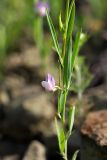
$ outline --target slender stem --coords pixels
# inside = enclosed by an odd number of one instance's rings
[[[62,74],[61,65],[59,65],[59,85],[61,89],[61,84],[62,86],[61,82]]]
[[[67,95],[65,91],[64,92],[64,101],[63,108],[64,106],[63,110],[62,121],[64,125],[65,122],[65,108]]]
[[[62,60],[64,61],[65,54],[66,50],[66,34],[64,33],[63,37],[63,41],[62,54]]]
[[[66,17],[65,23],[66,21],[65,27],[65,31],[67,35],[68,22],[69,9],[69,2],[70,4],[69,0],[67,0],[66,7],[66,16],[65,19]]]
[[[66,139],[65,146],[65,160],[69,159],[67,157],[67,143],[68,141]]]
[[[64,59],[64,58],[66,50],[66,40],[67,34],[68,22],[69,8],[69,0],[67,0],[66,7],[66,13],[65,20],[66,18],[65,23],[65,31],[63,35],[63,45],[62,56],[63,61]]]

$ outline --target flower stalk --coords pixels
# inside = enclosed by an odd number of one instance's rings
[[[58,117],[55,118],[55,122],[57,131],[57,134],[60,152],[61,153],[64,160],[68,160],[67,151],[68,145],[68,141],[73,129],[75,112],[75,106],[72,106],[68,108],[68,111],[66,111],[66,105],[68,94],[70,90],[71,83],[73,72],[73,70],[75,63],[76,58],[78,54],[79,50],[80,41],[81,31],[79,31],[76,35],[75,41],[72,44],[72,34],[74,25],[75,13],[75,4],[74,0],[70,3],[70,1],[68,0],[67,2],[66,9],[65,20],[63,24],[61,17],[61,13],[59,16],[59,25],[62,36],[62,46],[60,47],[54,25],[48,11],[46,13],[47,19],[51,33],[55,48],[57,55],[58,53],[59,61],[59,86],[56,86],[56,84],[52,82],[53,77],[51,76],[50,80],[48,79],[44,82],[43,80],[42,85],[45,89],[46,89],[50,91],[54,91],[58,90],[58,108],[57,113]],[[76,159],[78,152],[76,151],[73,156],[72,159],[72,160],[76,160]],[[65,129],[66,124],[68,124],[68,130]],[[67,119],[66,114],[67,116],[68,114],[68,122]]]
[[[42,68],[45,70],[46,69],[46,65],[47,59],[51,51],[51,39],[49,35],[47,38],[47,40],[45,40],[47,35],[45,34],[44,25],[44,21],[46,16],[46,12],[48,9],[48,13],[50,11],[50,7],[48,2],[49,1],[45,2],[42,0],[34,0],[34,14],[35,12],[34,16],[35,15],[33,28],[34,38],[35,43],[37,48],[40,55]]]

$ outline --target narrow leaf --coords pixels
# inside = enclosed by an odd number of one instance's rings
[[[58,141],[60,150],[63,155],[65,148],[65,135],[64,130],[62,126],[61,127],[59,123],[58,125],[58,122],[56,118],[55,117],[55,122],[57,131]]]
[[[56,32],[51,18],[48,12],[49,11],[46,12],[47,18],[47,19],[50,29],[52,36],[55,47],[56,50],[60,60],[61,65],[62,63],[62,59],[60,53],[60,49],[57,38]]]
[[[79,41],[80,43],[80,38],[81,32],[78,32],[76,36],[76,38],[74,44],[72,56],[71,61],[71,71],[72,71],[74,66],[75,60],[77,56],[79,49],[79,43],[80,45]]]
[[[68,21],[67,34],[67,39],[69,39],[71,37],[73,29],[75,17],[75,4],[73,0],[70,6],[69,17]]]
[[[64,27],[63,25],[61,13],[60,12],[59,19],[59,26],[61,31],[63,31]]]
[[[63,112],[64,106],[64,92],[60,92],[62,93],[59,93],[58,102],[58,115],[61,115],[61,117]]]
[[[80,38],[80,45],[79,43],[80,49],[88,39],[89,37],[87,34],[83,33],[81,33]]]
[[[68,118],[69,124],[69,133],[71,134],[73,128],[74,122],[75,110],[75,106],[73,106],[69,109],[68,116],[69,120]]]
[[[67,0],[66,7],[66,22],[65,27],[66,25],[66,30],[67,32],[68,23],[69,11],[69,2],[70,4],[69,0]]]
[[[72,158],[72,160],[76,160],[77,159],[78,151],[79,153],[78,149],[74,154]]]
[[[71,55],[72,51],[72,43],[70,39],[70,37],[67,42],[66,53],[64,59],[64,85],[65,83],[67,88],[70,80],[71,68],[71,61],[72,53]]]

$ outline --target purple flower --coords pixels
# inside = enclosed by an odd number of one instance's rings
[[[49,91],[56,91],[55,80],[53,76],[49,74],[48,74],[45,81],[42,81],[41,83],[44,88]]]
[[[38,13],[41,17],[44,17],[46,14],[46,10],[49,10],[49,4],[45,2],[38,1],[36,4],[36,9]]]

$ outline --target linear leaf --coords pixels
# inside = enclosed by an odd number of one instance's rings
[[[72,160],[76,160],[77,156],[79,151],[77,150],[74,154],[72,158]]]
[[[74,66],[75,60],[77,56],[79,49],[80,42],[79,44],[80,40],[80,38],[81,32],[78,32],[76,36],[76,38],[74,44],[72,56],[71,61],[71,71],[72,71]]]
[[[56,118],[55,117],[55,122],[57,131],[58,141],[60,150],[63,155],[65,148],[65,135],[64,130],[62,126],[61,127],[59,123],[58,125],[58,122]]]
[[[89,37],[87,34],[83,33],[81,33],[80,38],[80,45],[79,43],[80,47],[81,48],[88,39]]]
[[[68,24],[69,12],[69,2],[70,4],[69,0],[67,0],[66,7],[66,22],[65,27],[66,25],[66,29],[67,31]]]
[[[71,61],[72,53],[71,55],[72,51],[72,43],[70,37],[67,42],[66,51],[66,53],[64,59],[64,85],[65,83],[67,88],[70,80],[71,68]]]
[[[64,106],[64,95],[65,97],[64,92],[62,92],[59,94],[58,101],[58,115],[62,114],[61,115],[61,117],[63,112]]]
[[[68,20],[67,33],[67,39],[69,39],[71,37],[73,29],[75,17],[75,4],[73,0],[70,6],[69,16]]]
[[[57,38],[56,32],[51,18],[48,12],[49,11],[46,12],[47,18],[47,19],[50,29],[52,36],[55,47],[56,50],[60,60],[61,65],[62,63],[62,59],[60,53],[60,49]]]
[[[61,12],[60,11],[59,19],[59,23],[60,31],[62,31],[63,33],[64,27],[62,20]]]
[[[69,109],[68,116],[69,129],[70,135],[71,133],[73,128],[74,122],[75,110],[75,106],[73,106]]]

